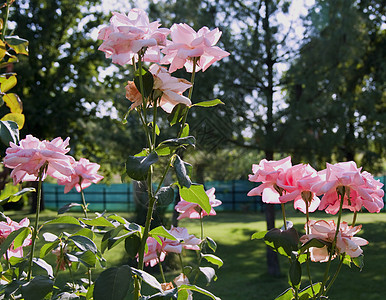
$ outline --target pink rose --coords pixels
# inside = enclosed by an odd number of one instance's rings
[[[384,193],[381,188],[383,184],[375,180],[370,173],[366,172],[361,173],[361,168],[358,169],[354,161],[347,162],[343,162],[332,165],[327,163],[327,168],[319,173],[320,176],[325,179],[325,182],[318,183],[313,188],[320,194],[325,193],[321,200],[319,210],[324,210],[328,213],[335,214],[339,211],[340,201],[337,194],[337,190],[345,188],[345,193],[343,205],[343,209],[348,209],[352,211],[360,211],[363,205],[369,212],[378,212],[384,207],[383,198]]]
[[[182,248],[183,248],[191,250],[200,250],[199,246],[202,241],[193,235],[189,235],[188,232],[187,228],[181,227],[173,227],[173,225],[169,231],[169,233],[172,235],[178,240],[176,241],[175,241],[167,239],[166,238],[165,243],[169,245],[175,245],[180,244]],[[168,251],[166,247],[165,246],[165,251]]]
[[[341,222],[337,237],[335,253],[333,254],[332,259],[336,257],[337,254],[347,253],[351,257],[357,257],[364,251],[359,247],[368,244],[368,243],[365,239],[357,237],[352,237],[361,230],[361,225],[353,227],[348,225],[347,222]],[[304,244],[314,238],[330,243],[333,243],[336,231],[336,223],[332,220],[328,221],[322,220],[316,221],[311,219],[308,224],[310,232],[310,234],[302,236],[299,240]],[[327,246],[321,247],[323,248],[310,247],[311,259],[313,261],[326,262],[329,258],[329,254]],[[306,223],[305,228],[308,227]]]
[[[133,58],[139,59],[137,54],[141,49],[146,49],[144,61],[153,62],[160,62],[160,47],[166,45],[166,39],[170,31],[165,28],[159,28],[160,24],[157,21],[150,23],[147,14],[141,9],[136,8],[129,11],[128,16],[115,12],[110,20],[110,25],[101,29],[98,36],[103,42],[98,49],[106,53],[106,58],[112,57],[112,63],[116,63],[120,65],[131,64]]]
[[[148,237],[146,241],[148,249],[146,253],[145,251],[144,258],[144,262],[147,267],[150,263],[151,268],[152,267],[161,262],[164,261],[167,252],[163,251],[162,246],[158,243],[156,239],[152,237]]]
[[[28,227],[30,222],[29,223],[29,219],[25,218],[18,223],[14,221],[7,217],[5,221],[0,222],[0,244],[8,237],[11,232],[15,231],[23,227]],[[11,256],[22,258],[20,257],[24,257],[23,252],[23,247],[29,246],[31,243],[30,235],[26,238],[21,246],[15,249],[12,243],[10,248],[7,251],[8,258],[13,257]]]
[[[293,166],[285,171],[280,173],[277,179],[277,186],[285,190],[285,194],[279,197],[279,201],[283,203],[294,200],[294,205],[295,209],[298,209],[304,213],[306,213],[306,204],[308,207],[308,211],[311,212],[315,211],[319,205],[320,199],[316,196],[314,191],[311,187],[320,182],[321,178],[317,174],[316,170],[314,170],[310,165],[300,164],[297,165]]]
[[[185,67],[188,72],[193,72],[193,67],[192,58],[198,58],[196,69],[196,72],[200,70],[204,71],[215,62],[229,55],[229,53],[221,49],[215,45],[218,41],[222,33],[217,28],[211,31],[206,27],[201,28],[198,32],[192,29],[189,25],[180,23],[172,25],[171,32],[172,43],[168,44],[162,51],[165,55],[161,60],[161,64],[171,64],[168,72],[172,73],[178,69]]]
[[[198,204],[189,202],[186,201],[181,198],[181,199],[177,204],[174,209],[181,214],[178,218],[178,220],[185,218],[195,219],[199,219],[203,217],[208,215]],[[212,188],[206,191],[206,193],[209,198],[209,202],[211,206],[212,207],[210,212],[209,215],[216,215],[214,208],[222,204],[223,203],[219,200],[215,198],[215,188]]]
[[[262,195],[262,201],[266,203],[276,204],[280,204],[279,196],[280,196],[278,191],[283,191],[284,190],[277,186],[277,180],[280,174],[288,170],[292,166],[291,161],[291,156],[285,158],[278,161],[269,161],[265,159],[260,161],[259,165],[253,164],[252,167],[252,172],[255,174],[249,175],[249,181],[254,182],[262,182],[262,184],[257,187],[252,189],[247,195],[250,196]]]
[[[45,140],[41,141],[31,135],[27,135],[26,138],[20,141],[20,145],[18,146],[11,142],[9,147],[6,151],[6,155],[4,159],[4,165],[9,168],[12,168],[11,176],[13,179],[14,185],[22,181],[35,181],[38,176],[40,168],[47,162],[47,171],[44,175],[49,175],[57,179],[62,179],[73,174],[74,171],[71,165],[70,156],[65,155],[70,149],[66,147],[69,145],[69,137],[64,141],[59,137],[49,142]]]
[[[162,94],[159,105],[160,105],[162,109],[168,113],[171,113],[175,105],[182,103],[190,107],[191,103],[190,99],[182,95],[185,90],[191,87],[191,83],[184,79],[173,77],[170,74],[167,69],[156,64],[150,66],[149,70],[153,75],[154,79],[154,83],[153,90],[159,90]],[[138,106],[143,104],[142,97],[140,93],[135,85],[133,81],[129,81],[127,86],[125,87],[126,91],[126,98],[132,102],[131,110]]]
[[[88,187],[93,183],[98,183],[103,177],[97,173],[100,167],[100,165],[96,163],[91,163],[88,159],[82,158],[78,161],[72,158],[71,163],[72,161],[72,166],[74,170],[74,173],[66,178],[58,179],[58,185],[65,185],[64,193],[68,193],[71,189],[75,187],[78,192]]]

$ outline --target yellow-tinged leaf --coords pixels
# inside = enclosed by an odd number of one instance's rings
[[[9,46],[11,48],[17,53],[15,54],[21,54],[28,55],[28,44],[29,44],[28,40],[26,40],[17,36],[7,36],[6,38],[5,36],[5,41]]]
[[[11,113],[17,113],[21,114],[23,111],[23,107],[22,102],[18,96],[19,95],[12,93],[10,93],[3,96],[3,99],[6,104],[10,109]]]
[[[2,60],[6,54],[6,47],[5,43],[1,40],[0,41],[0,60]]]
[[[1,81],[0,87],[1,93],[5,93],[15,86],[17,82],[16,76],[13,75],[11,76],[2,82]]]
[[[21,130],[23,128],[25,120],[25,116],[23,114],[19,113],[8,113],[10,114],[6,114],[3,118],[0,119],[3,121],[13,121],[17,123],[18,125],[18,129]]]

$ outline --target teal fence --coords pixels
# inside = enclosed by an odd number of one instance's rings
[[[216,192],[216,198],[222,201],[222,205],[216,208],[217,211],[263,211],[264,207],[260,196],[250,197],[246,194],[257,185],[246,180],[234,180],[230,181],[213,181],[204,183],[206,190],[215,186]],[[133,184],[114,184],[110,185],[96,184],[84,190],[85,196],[90,210],[95,211],[134,211],[135,209],[133,190]],[[77,193],[75,189],[64,195],[64,187],[54,184],[43,183],[43,195],[46,208],[55,210],[69,203],[81,203],[81,198],[79,193]],[[386,175],[381,177],[375,177],[384,184],[383,189],[385,190]],[[169,210],[173,210],[173,205],[170,205]],[[386,209],[384,206],[384,212]]]

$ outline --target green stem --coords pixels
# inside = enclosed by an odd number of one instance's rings
[[[191,83],[192,85],[190,89],[189,90],[188,97],[191,101],[193,90],[195,78],[196,68],[196,64],[199,58],[198,57],[194,57],[193,60],[193,68],[191,78]],[[183,117],[183,121],[182,121],[180,130],[178,134],[177,138],[180,138],[181,136],[186,123],[187,117],[189,110],[189,106],[188,109],[186,111],[184,116]]]
[[[153,134],[152,132],[153,137],[152,144],[154,150],[156,147],[156,126],[157,110],[157,105],[158,99],[155,99],[153,105]]]
[[[201,235],[201,240],[205,239],[204,238],[204,232],[203,219],[202,212],[200,212],[200,219]]]
[[[152,193],[152,185],[151,187],[152,182],[151,178],[152,168],[149,169],[148,178],[148,187],[149,203],[144,230],[138,254],[138,269],[143,270],[144,264],[144,254],[146,242],[149,233],[154,207],[156,200]],[[140,280],[137,276],[135,279],[135,284],[134,299],[138,300],[140,295]]]
[[[181,253],[179,253],[179,257],[181,268],[183,274],[184,272],[184,267]]]
[[[27,276],[27,281],[30,281],[32,273],[32,269],[34,253],[35,248],[38,229],[39,218],[40,212],[41,201],[42,189],[42,184],[44,171],[46,167],[46,163],[40,168],[38,176],[39,183],[38,181],[37,201],[36,210],[35,221],[33,230],[32,235],[31,250],[29,260],[29,266]]]
[[[283,218],[284,225],[284,229],[287,230],[287,227],[286,216],[284,203],[281,203],[282,214]]]
[[[139,116],[144,129],[147,141],[150,151],[152,151],[152,144],[146,121],[144,118],[142,113],[139,107],[137,107],[136,110]]]
[[[333,254],[334,254],[335,250],[336,242],[338,233],[339,233],[340,226],[342,214],[342,209],[344,201],[345,191],[345,187],[343,187],[343,191],[341,192],[342,193],[338,192],[338,198],[340,194],[341,197],[339,210],[337,224],[335,235],[332,244],[331,249],[329,257],[324,275],[324,277],[320,291],[318,295],[319,296],[324,296],[326,292],[325,290],[325,286],[327,282],[331,263]]]
[[[4,41],[5,39],[5,35],[6,33],[8,20],[9,16],[10,4],[11,0],[7,0],[6,6],[6,10],[3,24],[1,40]]]
[[[332,286],[338,275],[340,271],[343,264],[343,262],[345,258],[345,253],[343,253],[338,267],[333,277],[326,288],[325,294],[326,293],[327,293]]]
[[[315,291],[314,291],[312,279],[310,269],[310,252],[308,248],[306,253],[307,257],[306,264],[307,273],[309,280],[311,289],[313,296],[314,298],[315,296]],[[306,205],[306,234],[308,235],[310,230],[309,227],[309,212],[308,201],[305,201]]]
[[[356,223],[357,215],[357,213],[359,212],[355,211],[353,217],[352,225],[350,226],[354,227]]]
[[[158,255],[158,259],[161,276],[161,277],[163,281],[163,283],[166,283],[166,279],[164,273],[161,261],[160,260],[160,255]]]
[[[85,217],[86,218],[88,218],[87,210],[87,206],[83,190],[81,185],[82,179],[80,179],[79,183],[80,187],[80,191],[82,202],[83,203],[82,206]]]

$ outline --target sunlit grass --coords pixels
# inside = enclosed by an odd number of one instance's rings
[[[216,253],[224,262],[223,266],[216,271],[218,280],[206,287],[205,278],[200,279],[199,284],[223,299],[273,299],[288,287],[286,271],[287,273],[288,261],[284,258],[280,258],[282,277],[273,277],[267,274],[266,261],[266,249],[262,240],[251,240],[251,236],[254,232],[265,230],[265,216],[261,213],[224,213],[204,218],[204,234],[215,240],[218,246]],[[344,266],[339,277],[330,292],[330,299],[345,300],[360,299],[373,300],[384,299],[384,285],[386,281],[386,213],[378,214],[360,213],[355,224],[363,224],[362,231],[357,235],[369,240],[369,245],[363,247],[365,258],[365,266],[361,273],[357,267],[351,267]],[[105,252],[104,256],[111,266],[129,263],[122,243],[111,250]],[[303,231],[305,219],[303,214],[293,211],[292,206],[287,206],[287,216],[299,231]],[[200,224],[198,220],[181,220],[179,225],[187,227],[190,234],[200,235]],[[57,234],[63,231],[74,232],[75,228],[71,228],[67,226],[46,226],[40,234],[39,244],[44,242],[40,235],[47,229]],[[310,266],[312,273],[316,275],[315,281],[321,280],[326,264],[314,263]],[[196,252],[188,250],[184,259],[184,263],[195,263]],[[172,281],[179,271],[178,262],[176,266],[177,270],[168,270],[166,274],[167,280]],[[320,212],[312,215],[312,219],[332,219],[337,218]],[[42,222],[57,216],[55,212],[45,211],[42,215]],[[70,275],[66,272],[62,272],[58,284],[63,283]],[[160,280],[158,266],[147,270],[151,272]],[[343,215],[343,220],[351,223],[353,215],[348,213]],[[17,220],[25,217],[19,212],[15,212],[10,215]],[[282,227],[281,214],[277,213],[276,227]],[[99,267],[92,272],[94,280],[103,269]],[[85,277],[85,269],[81,269],[76,278]],[[118,213],[129,220],[133,218],[132,214]],[[209,299],[195,293],[194,299]],[[303,276],[303,287],[308,285],[307,278]],[[54,255],[48,255],[47,260],[54,262]],[[336,262],[332,263],[332,270],[336,269]],[[99,247],[101,237],[98,237],[97,242]],[[81,217],[81,212],[73,215]],[[32,219],[33,215],[25,215]]]

